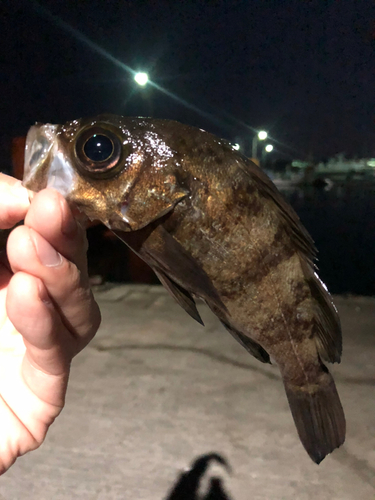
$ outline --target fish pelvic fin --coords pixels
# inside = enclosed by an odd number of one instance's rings
[[[330,453],[335,449],[342,445],[345,439],[346,427],[346,423],[343,409],[336,388],[334,381],[327,369],[322,365],[326,371],[319,378],[319,384],[309,384],[305,386],[296,386],[284,381],[285,388],[289,404],[300,439],[307,452],[313,461],[318,464]]]
[[[270,357],[267,351],[259,344],[244,334],[235,329],[230,325],[222,320],[221,321],[224,326],[239,343],[252,355],[257,359],[262,362],[271,364]]]
[[[199,323],[204,326],[203,321],[198,311],[194,300],[190,293],[182,287],[169,278],[166,274],[161,271],[154,268],[154,271],[161,283],[168,291],[180,306],[194,319]]]
[[[313,265],[302,258],[301,259],[302,269],[311,292],[314,307],[315,339],[318,351],[321,358],[326,361],[333,363],[339,363],[341,359],[342,349],[342,339],[340,319],[331,297],[327,289],[314,270]]]

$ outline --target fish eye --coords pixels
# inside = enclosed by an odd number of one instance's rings
[[[112,140],[108,136],[100,134],[94,134],[92,137],[88,138],[83,148],[85,154],[88,159],[96,163],[105,161],[111,158],[114,151],[114,146]]]
[[[123,153],[123,149],[121,139],[108,127],[105,124],[102,126],[97,125],[84,130],[78,136],[75,145],[75,153],[79,160],[79,168],[91,177],[100,178],[105,178],[116,175],[121,167],[120,159]]]

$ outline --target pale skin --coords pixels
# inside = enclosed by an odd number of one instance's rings
[[[19,221],[25,219],[24,225],[14,229],[9,236],[6,253],[0,254],[0,475],[10,468],[18,457],[39,447],[45,438],[48,429],[63,408],[72,358],[88,344],[95,334],[100,324],[100,312],[90,290],[86,262],[87,245],[84,231],[76,222],[66,202],[58,192],[50,189],[44,190],[34,196],[30,205],[27,190],[15,179],[0,173],[0,229],[12,228]]]

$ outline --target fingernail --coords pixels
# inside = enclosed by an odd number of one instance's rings
[[[46,240],[37,233],[34,230],[30,229],[30,234],[36,250],[36,252],[41,263],[43,265],[47,267],[56,267],[60,265],[63,261],[61,254],[56,251]]]
[[[61,199],[61,214],[62,218],[61,227],[61,232],[66,236],[71,237],[75,235],[77,231],[77,224],[74,218],[71,213],[67,208],[66,204],[63,199],[62,201]]]
[[[51,304],[51,300],[45,287],[42,281],[39,281],[38,283],[38,287],[39,297],[41,301],[47,305]]]

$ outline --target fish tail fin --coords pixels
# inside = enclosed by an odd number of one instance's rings
[[[335,449],[342,445],[345,439],[346,423],[343,409],[336,388],[334,381],[328,370],[324,366],[325,372],[319,378],[318,384],[309,384],[305,386],[297,386],[284,381],[285,388],[289,404],[300,439],[307,452],[313,461],[318,464],[330,453]]]

